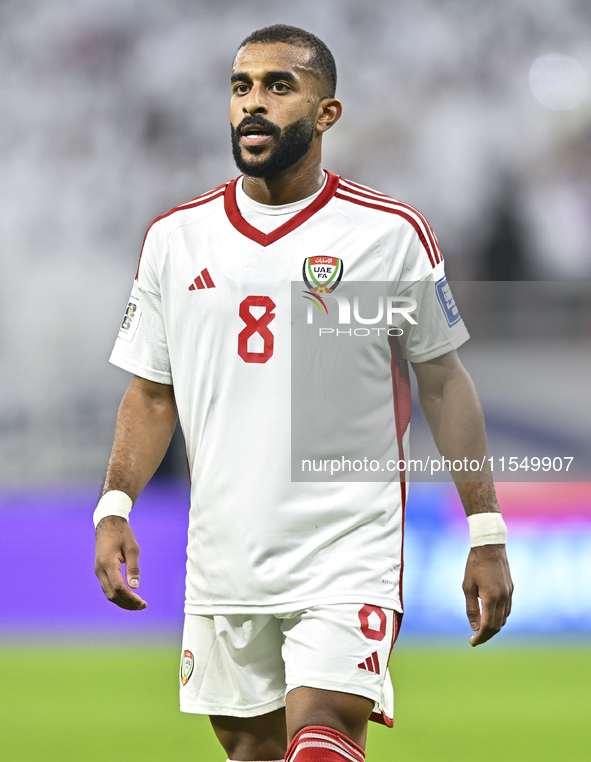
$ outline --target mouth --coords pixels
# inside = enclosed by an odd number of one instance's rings
[[[273,136],[268,133],[256,131],[248,131],[243,134],[241,140],[247,146],[260,146],[265,144],[271,141]]]
[[[260,124],[252,124],[243,126],[239,131],[241,135],[241,142],[247,146],[261,146],[270,142],[273,137],[272,131]]]

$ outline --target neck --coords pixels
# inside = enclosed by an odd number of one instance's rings
[[[259,203],[269,205],[282,205],[296,202],[312,195],[319,190],[324,182],[325,176],[320,164],[320,157],[314,162],[306,161],[306,156],[300,161],[281,174],[268,178],[255,178],[244,175],[243,188],[247,196]]]

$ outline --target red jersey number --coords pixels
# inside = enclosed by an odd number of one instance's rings
[[[269,296],[248,296],[240,303],[239,314],[246,326],[238,335],[238,354],[246,363],[265,363],[272,357],[274,348],[274,336],[269,328],[269,324],[276,316],[272,311],[277,307]],[[263,352],[248,351],[248,339],[255,334],[260,335],[264,342]],[[255,318],[250,311],[252,307],[264,307],[265,311],[259,318]]]

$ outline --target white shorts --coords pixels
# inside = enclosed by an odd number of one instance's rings
[[[182,712],[243,717],[262,715],[285,706],[285,697],[290,690],[302,686],[362,695],[375,703],[371,719],[392,726],[393,708],[393,690],[387,668],[391,650],[398,633],[400,614],[371,605],[351,604],[319,605],[292,613],[220,615],[208,616],[186,614],[184,627],[180,674],[180,707]]]

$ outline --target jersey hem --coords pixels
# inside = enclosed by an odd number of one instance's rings
[[[146,379],[147,380],[168,385],[173,385],[172,376],[167,374],[152,370],[148,370],[134,365],[126,360],[115,358],[111,355],[108,362],[128,372]]]
[[[390,729],[392,729],[394,725],[394,720],[386,714],[384,710],[379,710],[377,711],[373,711],[369,719],[373,722],[384,725]]]
[[[286,601],[280,603],[247,605],[242,603],[222,603],[210,604],[185,602],[184,613],[188,615],[199,615],[203,616],[245,614],[275,614],[290,613],[323,605],[352,604],[373,605],[393,610],[402,615],[403,611],[400,600],[376,596],[365,596],[357,594],[336,597],[310,598],[298,600]]]
[[[414,363],[419,363],[426,362],[449,353],[450,352],[456,350],[468,341],[471,338],[466,328],[465,331],[465,335],[459,338],[458,340],[451,342],[444,347],[439,347],[428,352],[417,355],[404,354],[404,358],[409,362]]]

